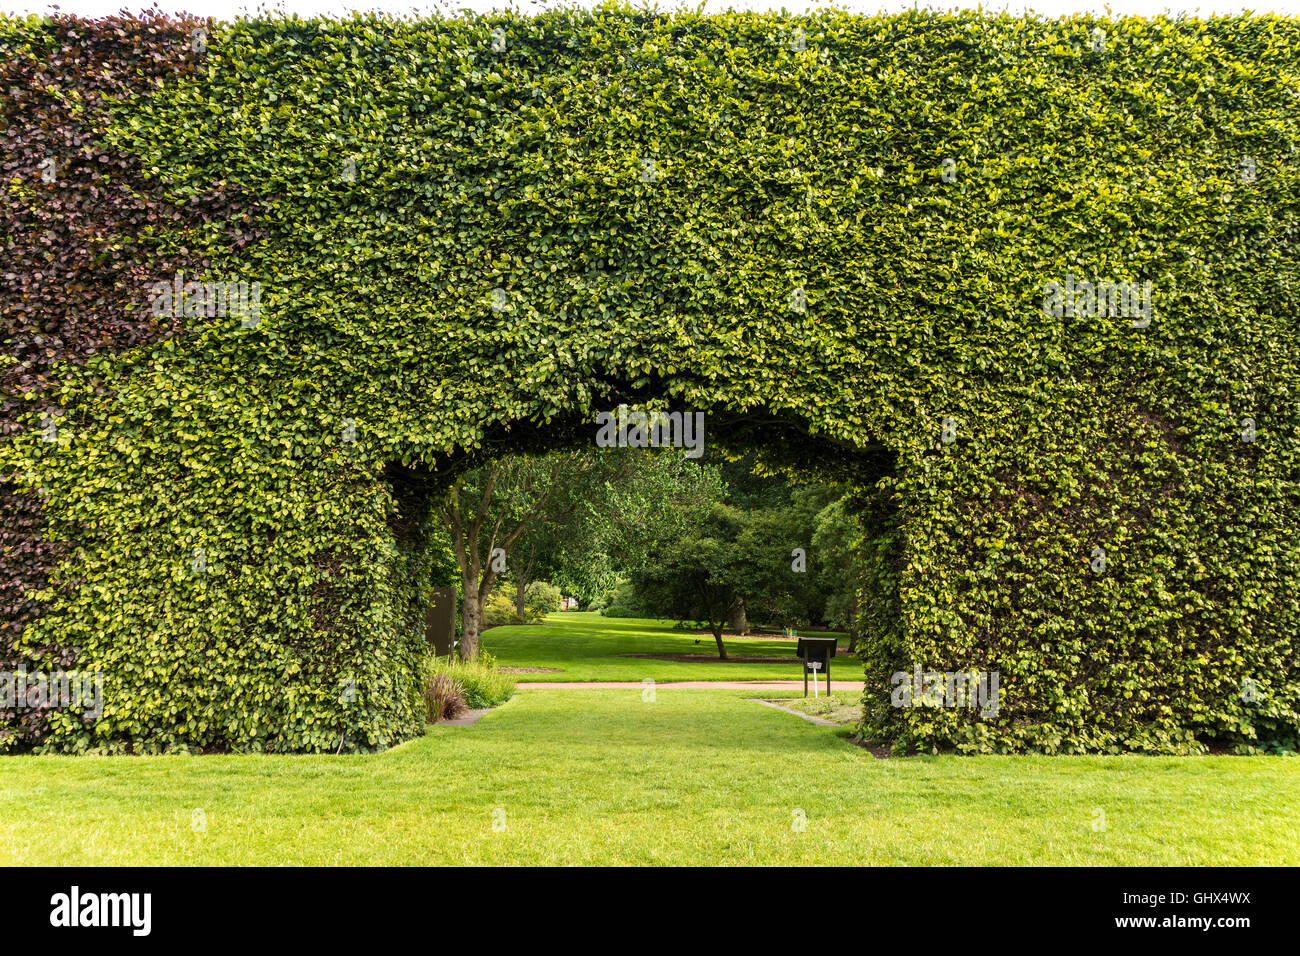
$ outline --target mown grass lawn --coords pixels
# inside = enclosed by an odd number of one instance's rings
[[[563,612],[549,615],[542,625],[494,627],[483,633],[482,646],[497,658],[501,666],[558,668],[562,672],[519,675],[521,682],[605,681],[754,680],[802,680],[802,670],[794,655],[795,645],[789,641],[752,639],[723,639],[729,655],[771,657],[771,663],[704,662],[665,661],[623,656],[637,654],[699,654],[717,657],[716,643],[712,637],[674,629],[675,622],[632,618],[607,618],[595,612]],[[833,680],[862,680],[862,668],[855,658],[841,657],[832,664]],[[848,639],[840,633],[841,645]]]
[[[436,727],[424,738],[376,756],[89,758],[15,757],[0,759],[0,862],[8,864],[897,864],[1300,864],[1300,760],[1281,758],[1103,758],[947,757],[879,760],[826,729],[746,700],[740,691],[659,689],[651,703],[637,690],[527,690],[473,727]],[[194,809],[202,809],[207,831],[193,832]],[[1105,832],[1094,832],[1097,809],[1105,812]]]

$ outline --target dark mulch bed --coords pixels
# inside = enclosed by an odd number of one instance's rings
[[[754,628],[745,634],[741,634],[724,630],[722,637],[726,640],[762,640],[795,643],[799,637],[789,638],[785,637],[784,632],[779,630],[769,630],[761,628]],[[800,628],[798,636],[825,636],[830,630],[826,628]],[[685,628],[681,630],[685,633],[713,639],[713,633],[706,629]]]
[[[724,641],[768,641],[793,645],[797,644],[798,638],[787,638],[781,633],[751,633],[744,635],[724,631],[722,636]],[[697,643],[716,643],[711,632],[691,630],[686,633],[700,636],[701,640]],[[846,646],[837,646],[836,657],[856,657],[856,650],[851,654],[847,651]],[[818,636],[816,631],[804,632],[803,636]],[[627,656],[653,656],[651,655],[623,655]]]
[[[892,752],[889,746],[876,741],[868,741],[856,736],[849,736],[844,738],[849,742],[863,749],[867,750],[877,758],[882,759],[887,759],[892,757]]]
[[[729,655],[725,660],[721,660],[715,652],[711,654],[623,654],[619,657],[659,660],[673,662],[706,662],[729,663],[797,663],[799,659],[793,656],[739,656]],[[841,648],[836,657],[850,657]],[[859,679],[855,676],[851,679]]]

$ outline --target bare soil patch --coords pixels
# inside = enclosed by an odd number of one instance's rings
[[[879,742],[864,740],[855,736],[843,738],[849,742],[872,753],[874,757],[881,759],[888,759],[892,757],[892,752],[889,746],[881,744]]]
[[[781,632],[773,632],[751,631],[745,634],[741,634],[724,630],[722,636],[725,640],[741,640],[772,641],[790,643],[797,643],[798,637],[788,638]],[[683,629],[685,633],[713,640],[713,633],[707,630]],[[829,632],[824,629],[801,629],[800,636],[824,636]]]
[[[725,660],[720,659],[715,651],[712,655],[707,653],[693,654],[624,654],[619,657],[679,662],[696,662],[703,663],[712,662],[724,664],[733,663],[773,663],[798,664],[799,659],[792,654],[788,656],[729,655]],[[840,650],[838,657],[851,657]]]

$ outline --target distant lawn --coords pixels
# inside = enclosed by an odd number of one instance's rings
[[[254,757],[0,758],[0,864],[513,864],[1040,864],[1063,865],[1300,864],[1300,760],[1282,758],[1012,757],[877,759],[826,729],[744,699],[740,690],[659,690],[649,703],[639,690],[525,691],[473,727],[437,727],[422,739],[376,756]],[[1105,813],[1105,832],[1092,830],[1099,810]]]
[[[495,627],[483,633],[482,646],[497,658],[501,666],[561,668],[563,673],[519,674],[519,681],[641,681],[648,678],[660,682],[682,680],[803,680],[792,642],[752,639],[723,639],[729,655],[771,657],[771,663],[718,662],[716,644],[712,637],[674,629],[674,621],[604,617],[594,612],[562,612],[549,615],[542,625]],[[855,658],[841,657],[832,664],[833,680],[862,680],[862,666]],[[703,654],[716,659],[708,663],[662,661],[618,656],[630,654]],[[842,646],[847,643],[846,635],[836,634]],[[830,636],[835,632],[819,632],[817,636]]]

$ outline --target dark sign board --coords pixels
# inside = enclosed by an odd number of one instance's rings
[[[454,588],[434,588],[432,600],[426,612],[426,640],[437,656],[445,656],[451,653],[455,634],[456,610],[456,593]]]
[[[837,637],[799,637],[797,644],[797,655],[803,662],[805,698],[807,694],[808,675],[811,669],[825,675],[827,693],[830,693],[829,667],[831,658],[836,655]],[[809,666],[816,663],[815,669]]]

